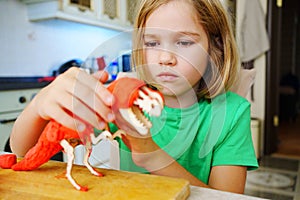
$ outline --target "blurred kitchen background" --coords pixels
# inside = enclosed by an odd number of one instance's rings
[[[80,67],[87,67],[94,70],[109,66],[112,74],[120,71],[128,71],[130,66],[131,30],[134,17],[134,11],[138,0],[0,0],[0,95],[0,151],[6,150],[9,134],[14,121],[18,115],[39,90],[51,82],[63,69],[73,65]],[[299,81],[300,73],[299,0],[221,0],[230,15],[241,55],[241,69],[245,70],[243,76],[242,83],[251,85],[247,98],[251,103],[252,131],[255,150],[262,169],[255,174],[250,174],[246,193],[252,195],[275,199],[299,199],[300,175],[299,161],[300,157]],[[109,166],[109,145],[105,144],[105,153],[100,146],[101,158],[95,158],[94,164],[98,166]]]
[[[130,27],[126,24],[109,28],[101,26],[95,26],[87,24],[88,23],[93,23],[93,16],[83,16],[81,20],[79,14],[85,15],[87,11],[73,10],[69,11],[70,16],[59,10],[63,5],[62,1],[30,1],[8,0],[0,0],[0,19],[1,31],[0,40],[1,46],[0,50],[1,56],[0,76],[47,76],[52,75],[52,70],[54,70],[64,63],[75,58],[85,60],[99,45],[117,35],[123,30]],[[119,50],[130,48],[130,38],[125,38],[119,44]],[[76,3],[68,6],[75,9]],[[32,15],[32,18],[39,16],[33,21],[29,20]],[[80,19],[72,19],[73,15]],[[108,27],[111,22],[107,20]],[[40,16],[40,12],[44,12],[42,16]],[[63,15],[60,19],[59,15]],[[85,17],[87,22],[85,23]]]

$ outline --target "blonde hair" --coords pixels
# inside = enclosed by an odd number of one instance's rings
[[[207,69],[200,82],[200,86],[197,92],[198,96],[210,99],[223,92],[228,90],[232,86],[236,79],[238,68],[239,59],[235,40],[227,14],[219,0],[183,0],[186,2],[190,3],[194,9],[196,15],[199,22],[203,27],[207,35],[209,44],[208,52],[210,59]],[[133,41],[132,63],[141,78],[144,79],[142,70],[138,66],[144,65],[143,52],[143,37],[145,24],[149,16],[159,7],[171,1],[183,1],[181,0],[142,0],[138,11],[134,26]]]

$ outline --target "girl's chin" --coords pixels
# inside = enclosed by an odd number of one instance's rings
[[[161,90],[160,88],[161,93],[165,96],[175,96],[176,95],[174,89],[166,87],[167,86],[162,86]]]

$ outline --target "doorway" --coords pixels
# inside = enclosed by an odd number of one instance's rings
[[[298,0],[285,0],[280,7],[277,1],[268,1],[268,26],[271,42],[271,49],[267,56],[267,66],[266,121],[265,154],[269,155],[270,154],[285,157],[294,157],[300,160],[300,102],[299,98],[300,70],[300,6]]]

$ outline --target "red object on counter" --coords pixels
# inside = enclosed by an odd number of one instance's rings
[[[39,84],[41,82],[51,82],[52,81],[57,77],[53,76],[49,76],[47,77],[43,77],[38,79]]]
[[[13,165],[17,163],[17,158],[15,154],[3,154],[5,155],[1,155],[0,160],[0,168],[6,169],[10,169]]]
[[[100,57],[96,58],[98,67],[98,70],[104,70],[106,65],[105,62],[103,55],[102,57]]]

